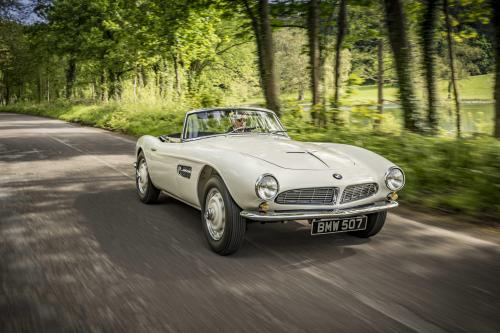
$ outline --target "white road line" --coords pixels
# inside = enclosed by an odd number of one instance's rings
[[[104,160],[96,156],[91,154],[91,152],[80,149],[57,138],[47,134],[45,135],[56,141],[72,149],[81,153],[88,154],[88,156],[101,163],[105,165],[119,173],[130,179],[134,179],[134,177],[124,172],[110,164]]]

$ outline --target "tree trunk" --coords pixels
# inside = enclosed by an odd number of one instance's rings
[[[121,99],[122,93],[122,73],[109,69],[108,72],[108,99],[119,100]]]
[[[272,31],[270,21],[269,0],[259,0],[259,15],[262,37],[261,39],[262,43],[261,53],[262,52],[263,63],[265,68],[265,75],[264,80],[266,103],[268,108],[274,111],[280,116],[280,108],[278,88],[278,84],[274,62],[274,51]]]
[[[163,94],[164,87],[164,83],[163,70],[164,72],[163,64],[163,60],[160,60],[154,64],[153,67],[153,71],[155,75],[155,85],[157,89],[158,93],[158,96],[161,98]]]
[[[452,31],[448,8],[448,0],[443,0],[443,8],[445,19],[445,23],[447,35],[448,52],[449,60],[451,75],[451,81],[453,89],[455,106],[456,110],[456,131],[457,137],[461,137],[461,120],[460,101],[458,89],[457,85],[456,72],[454,62],[454,57],[453,44]]]
[[[18,95],[16,101],[17,102],[22,101],[24,93],[24,83],[22,80],[19,85]]]
[[[280,116],[279,90],[274,63],[274,53],[272,33],[270,21],[270,17],[269,0],[258,0],[257,13],[255,13],[254,8],[250,5],[248,0],[242,0],[247,12],[247,13],[251,20],[256,40],[258,55],[258,61],[261,80],[261,84],[266,102],[268,108],[276,112],[277,115]]]
[[[133,92],[134,102],[136,101],[137,97],[137,82],[138,74],[136,73],[134,73],[133,84]]]
[[[173,57],[174,70],[175,74],[175,87],[177,95],[180,96],[181,94],[181,90],[180,75],[179,70],[178,57],[176,53]]]
[[[94,102],[96,99],[97,83],[95,77],[93,79],[90,88],[91,86],[91,98]]]
[[[399,86],[399,95],[403,111],[404,123],[404,128],[410,131],[420,132],[418,121],[417,108],[415,97],[414,86],[412,80],[412,72],[411,68],[412,60],[409,42],[407,33],[406,20],[401,0],[384,0],[385,19],[388,30],[388,34],[389,40],[394,57]]]
[[[330,50],[328,46],[329,42],[329,36],[334,35],[334,24],[336,17],[334,8],[330,8],[330,14],[325,20],[321,20],[320,29],[319,47],[320,51],[320,86],[322,86],[321,92],[322,96],[321,95],[322,100],[321,102],[323,105],[321,117],[323,119],[321,120],[326,122],[326,118],[324,114],[329,97],[329,89],[327,89],[325,70],[325,66]],[[334,7],[338,4],[336,2],[332,2],[330,6]]]
[[[47,102],[50,102],[50,97],[51,99],[50,92],[50,77],[49,66],[48,63],[45,70],[46,80],[46,98]]]
[[[144,66],[141,65],[140,68],[141,87],[141,88],[145,88],[148,84],[148,74]]]
[[[164,60],[162,59],[160,62],[159,73],[158,82],[159,90],[159,94],[160,98],[163,98],[165,94],[165,77],[166,65]]]
[[[42,77],[39,69],[37,73],[37,102],[40,103],[41,103],[42,99]]]
[[[74,84],[76,77],[76,59],[72,57],[68,60],[68,66],[66,70],[66,88],[65,95],[66,99],[70,99],[73,95],[73,90]]]
[[[339,6],[337,35],[335,49],[335,57],[334,80],[334,100],[333,105],[336,109],[339,106],[340,90],[341,59],[342,45],[345,37],[347,24],[347,0],[340,0]]]
[[[115,99],[120,100],[122,96],[123,89],[122,82],[122,77],[123,73],[122,72],[115,74],[115,76],[116,81],[115,82]]]
[[[304,100],[304,98],[305,88],[303,84],[299,83],[298,92],[297,102],[298,100],[299,102]]]
[[[430,130],[433,134],[437,133],[438,127],[438,117],[436,108],[437,99],[435,70],[436,56],[436,29],[438,16],[439,0],[427,0],[426,2],[424,15],[421,27],[421,33],[423,52],[423,65],[425,76],[427,96],[427,119]]]
[[[378,64],[377,73],[377,109],[380,116],[383,114],[384,108],[384,96],[383,94],[384,78],[383,47],[384,40],[381,37],[378,42],[377,57],[377,66]],[[375,127],[378,128],[381,122],[381,118],[375,118]]]
[[[8,105],[10,102],[10,87],[8,82],[7,79],[6,74],[4,77],[5,86],[4,101],[5,105]]]
[[[106,91],[106,78],[104,70],[102,70],[100,75],[99,84],[99,88],[100,100],[104,102],[105,101],[107,100]]]
[[[493,21],[495,44],[495,83],[494,94],[495,104],[494,127],[494,135],[496,138],[500,138],[500,2],[497,0],[491,0],[491,3],[493,11]]]
[[[310,0],[309,4],[308,25],[309,51],[309,56],[311,81],[312,105],[315,106],[320,103],[320,94],[319,90],[320,80],[320,58],[319,35],[319,0]]]

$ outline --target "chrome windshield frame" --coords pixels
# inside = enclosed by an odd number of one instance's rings
[[[185,142],[194,141],[207,138],[211,138],[220,136],[237,135],[241,135],[241,133],[223,133],[192,138],[186,138],[187,124],[187,120],[190,115],[197,113],[216,111],[235,111],[239,110],[256,111],[269,113],[273,115],[274,119],[279,125],[283,131],[284,136],[289,138],[286,130],[274,111],[262,108],[252,107],[222,107],[218,108],[198,109],[187,112],[184,118],[182,133],[181,138],[181,142]],[[272,134],[263,132],[258,134]],[[256,134],[258,133],[244,133],[247,134]]]

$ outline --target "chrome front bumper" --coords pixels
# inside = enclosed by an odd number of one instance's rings
[[[343,209],[330,210],[310,211],[306,210],[300,211],[283,211],[285,212],[273,211],[267,212],[249,211],[245,210],[240,213],[241,216],[249,220],[273,222],[292,220],[306,220],[313,219],[336,218],[359,215],[368,214],[382,211],[397,207],[398,203],[395,201],[383,201],[368,205]]]

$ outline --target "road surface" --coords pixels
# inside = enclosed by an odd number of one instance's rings
[[[157,205],[147,206],[139,202],[134,190],[133,154],[135,142],[132,138],[100,130],[37,117],[0,113],[0,332],[336,332],[500,332],[500,242],[475,236],[463,231],[454,231],[389,214],[385,228],[374,239],[364,240],[345,235],[310,236],[308,227],[299,223],[250,225],[243,248],[231,257],[220,257],[210,251],[202,233],[199,211],[164,196]]]

